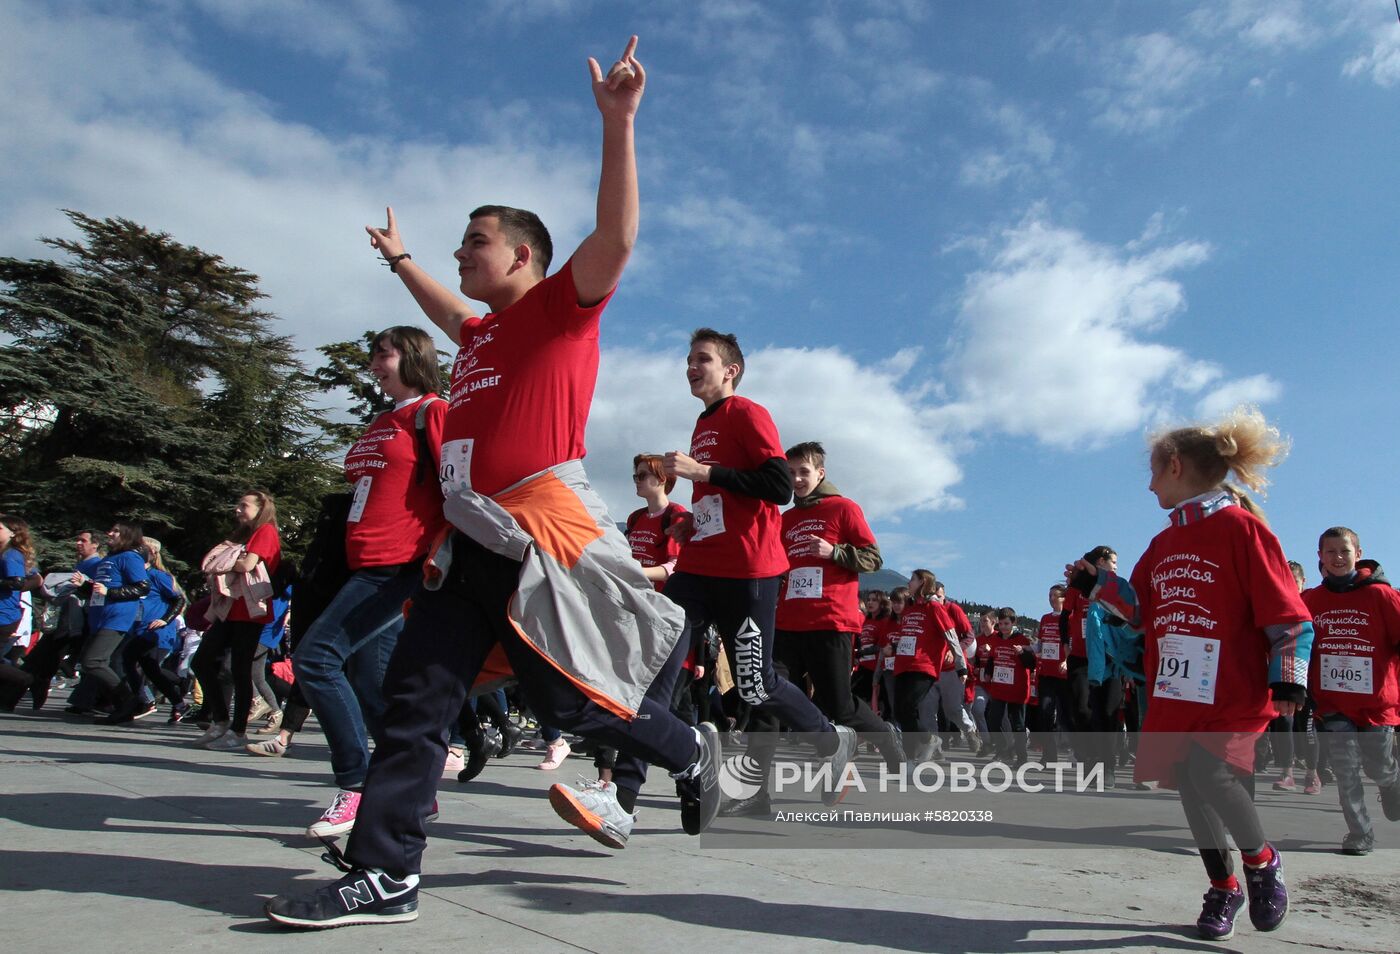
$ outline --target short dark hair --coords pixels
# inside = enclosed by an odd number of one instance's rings
[[[1016,611],[1012,607],[1004,606],[997,610],[997,616],[998,620],[1010,620],[1014,622],[1018,619]]]
[[[790,461],[806,461],[818,468],[824,467],[825,457],[824,448],[820,442],[810,441],[794,445],[785,452],[786,459]]]
[[[538,263],[538,273],[542,278],[546,275],[553,256],[552,238],[538,215],[530,211],[501,205],[484,205],[470,212],[470,219],[488,216],[496,218],[499,228],[513,244],[525,244],[531,248],[533,255],[532,261]]]
[[[1050,586],[1049,591],[1050,594],[1057,594],[1063,596],[1067,591],[1067,587],[1063,584],[1057,583]]]
[[[380,332],[372,341],[369,349],[371,358],[381,342],[387,341],[394,349],[400,352],[399,376],[404,385],[424,393],[437,393],[441,388],[441,380],[437,349],[430,335],[422,329],[414,326],[393,326]]]
[[[735,335],[722,333],[706,326],[693,331],[689,346],[693,348],[697,343],[705,342],[712,343],[726,364],[737,364],[739,369],[733,381],[736,390],[741,380],[745,369],[744,355]]]
[[[1360,549],[1359,537],[1354,530],[1343,526],[1335,526],[1327,529],[1319,536],[1318,549],[1321,550],[1325,540],[1329,538],[1341,538],[1348,539],[1352,546],[1357,549]]]

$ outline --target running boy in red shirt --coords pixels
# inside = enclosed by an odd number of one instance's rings
[[[824,447],[815,441],[789,447],[785,455],[795,491],[794,506],[782,514],[781,529],[788,565],[779,595],[774,660],[779,672],[794,684],[810,678],[815,705],[834,722],[866,734],[881,749],[892,771],[904,762],[892,731],[852,690],[852,643],[863,624],[858,587],[860,572],[877,572],[882,564],[879,548],[858,504],[841,494],[826,478]],[[766,783],[754,795],[722,807],[721,816],[765,816],[772,812]],[[766,782],[777,739],[768,734],[756,736],[750,752]]]
[[[1378,784],[1383,813],[1388,820],[1400,821],[1400,770],[1393,750],[1395,728],[1400,722],[1400,598],[1376,561],[1363,559],[1357,533],[1345,527],[1331,527],[1320,536],[1318,555],[1323,577],[1321,585],[1305,591],[1301,597],[1313,616],[1316,633],[1309,681],[1336,780],[1339,801],[1348,830],[1341,847],[1346,854],[1363,855],[1371,852],[1375,841],[1365,800],[1362,772]]]
[[[430,319],[460,346],[454,362],[440,468],[445,515],[456,529],[432,552],[384,680],[385,714],[345,856],[347,876],[306,896],[273,898],[264,909],[274,923],[305,928],[411,921],[417,917],[418,873],[426,840],[424,825],[446,757],[446,731],[493,650],[502,650],[530,706],[542,720],[663,765],[676,776],[683,827],[693,835],[708,825],[718,808],[719,732],[709,725],[693,730],[669,711],[670,682],[659,700],[656,677],[676,654],[683,623],[679,611],[652,588],[583,472],[584,433],[599,368],[599,321],[630,256],[640,222],[633,121],[646,84],[634,37],[606,75],[590,57],[592,91],[604,131],[596,226],[561,270],[548,275],[553,241],[536,215],[523,210],[488,205],[474,211],[455,256],[462,294],[491,308],[483,318],[406,254],[391,212],[386,229],[368,228],[372,243]],[[628,828],[632,820],[611,801],[573,823]],[[641,786],[618,767],[616,784]]]
[[[686,368],[691,393],[706,405],[694,428],[689,454],[676,450],[666,454],[665,472],[693,482],[692,510],[671,529],[684,543],[676,567],[663,592],[686,611],[686,641],[713,623],[720,634],[741,700],[753,708],[750,732],[776,732],[780,722],[796,733],[818,733],[818,754],[832,759],[830,783],[822,798],[831,805],[840,800],[839,782],[858,742],[852,729],[834,725],[803,692],[773,669],[776,608],[783,574],[788,571],[779,507],[792,499],[793,478],[774,423],[765,408],[735,393],[744,373],[744,356],[735,336],[703,327],[693,334]],[[859,629],[855,575],[833,564],[833,577],[849,596],[850,607],[842,610]],[[826,573],[824,566],[804,571],[802,586],[816,586],[815,572]],[[846,529],[847,538],[860,537],[863,546],[874,542],[866,527],[863,533]],[[842,663],[848,668],[845,695],[849,696],[850,636]]]

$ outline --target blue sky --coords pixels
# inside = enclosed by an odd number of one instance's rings
[[[1385,561],[1400,533],[1395,494],[1397,224],[1400,220],[1400,27],[1390,0],[1216,0],[1200,3],[647,2],[273,2],[9,2],[1,10],[0,255],[44,255],[34,236],[69,234],[60,207],[135,219],[261,274],[271,308],[305,348],[419,317],[397,281],[376,265],[362,229],[392,203],[414,259],[451,284],[453,251],[471,207],[493,201],[540,211],[565,255],[591,226],[599,131],[583,61],[591,54],[608,63],[634,31],[651,78],[637,124],[644,216],[638,251],[605,320],[604,365],[589,431],[590,473],[616,511],[630,510],[630,455],[685,446],[697,407],[682,378],[686,334],[702,323],[738,333],[750,358],[743,391],[771,407],[785,442],[825,440],[831,479],[867,509],[891,567],[936,569],[954,595],[1036,612],[1063,562],[1100,542],[1115,546],[1129,566],[1164,519],[1146,489],[1145,435],[1154,428],[1255,401],[1294,442],[1264,504],[1287,551],[1313,570],[1316,533],[1335,522],[1355,527],[1368,554]]]

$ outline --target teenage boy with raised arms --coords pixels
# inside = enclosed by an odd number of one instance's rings
[[[502,649],[531,707],[543,720],[661,764],[675,774],[685,830],[698,834],[718,811],[718,734],[712,725],[693,731],[646,691],[678,646],[683,623],[680,612],[652,588],[583,472],[584,432],[599,364],[599,321],[636,241],[639,211],[632,122],[646,83],[633,36],[606,76],[591,57],[592,90],[604,127],[596,227],[559,271],[546,277],[553,244],[535,214],[496,205],[475,210],[456,256],[462,294],[490,306],[483,318],[409,258],[390,213],[388,227],[367,229],[375,246],[431,320],[459,345],[443,433],[441,476],[452,532],[433,551],[385,678],[383,731],[370,765],[357,818],[345,854],[346,877],[307,896],[274,898],[265,908],[270,920],[298,928],[415,920],[418,874],[425,842],[424,825],[446,757],[446,729],[493,650]]]

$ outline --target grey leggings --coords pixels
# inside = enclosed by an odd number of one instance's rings
[[[1176,773],[1181,801],[1193,837],[1210,879],[1224,882],[1231,876],[1233,869],[1226,831],[1233,837],[1237,847],[1246,854],[1257,854],[1267,842],[1253,800],[1253,776],[1238,774],[1218,756],[1194,744],[1189,751],[1186,761],[1177,765]]]
[[[271,709],[276,710],[280,708],[280,704],[267,679],[267,657],[270,651],[269,647],[260,643],[255,651],[251,666],[251,676],[253,692],[262,698]]]

